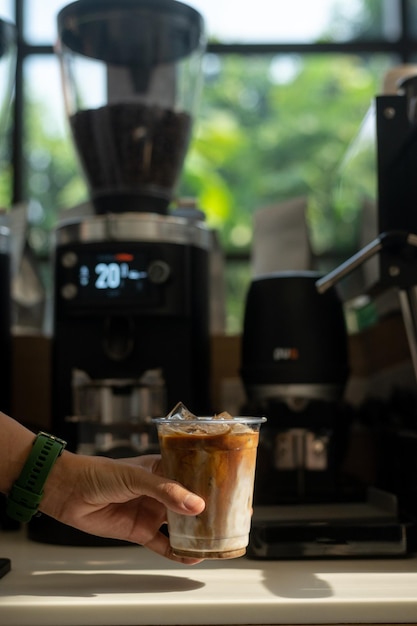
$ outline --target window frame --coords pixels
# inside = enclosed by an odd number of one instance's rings
[[[314,43],[281,43],[277,42],[265,43],[231,43],[208,42],[207,52],[219,55],[234,54],[239,54],[244,56],[266,54],[295,54],[306,55],[313,54],[388,53],[395,54],[404,63],[410,63],[413,55],[417,54],[417,38],[412,37],[409,27],[410,4],[411,0],[399,0],[400,22],[400,35],[395,41],[388,41],[381,39],[326,43],[322,42]],[[25,129],[24,65],[27,58],[33,55],[55,55],[53,45],[43,45],[31,44],[24,40],[25,0],[14,0],[15,22],[17,29],[17,49],[15,95],[13,105],[13,124],[11,141],[12,169],[12,205],[25,201],[25,179],[26,175],[24,153],[23,148]],[[236,261],[240,255],[232,255]],[[247,260],[247,255],[243,255],[242,260]]]

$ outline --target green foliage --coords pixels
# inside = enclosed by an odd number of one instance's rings
[[[49,235],[56,223],[58,214],[67,207],[71,207],[87,198],[87,191],[73,146],[68,136],[63,135],[54,125],[52,121],[56,115],[56,111],[51,111],[45,102],[37,102],[33,100],[27,106],[28,114],[25,118],[25,143],[24,148],[26,168],[26,194],[27,200],[36,205],[38,209],[29,214],[29,218],[32,222],[31,232],[32,244],[40,254],[48,254],[51,241]]]
[[[12,176],[12,169],[8,162],[0,162],[0,212],[3,210],[8,210],[10,206],[12,194],[11,186]]]
[[[342,206],[335,206],[334,195],[339,175],[339,168],[348,147],[357,132],[374,95],[378,92],[382,74],[390,64],[390,59],[376,56],[369,60],[354,56],[264,57],[230,56],[218,58],[219,72],[205,86],[201,117],[198,121],[196,136],[189,154],[180,190],[183,195],[196,195],[212,226],[219,228],[224,247],[229,252],[249,250],[253,212],[259,207],[302,195],[310,198],[309,219],[313,240],[319,252],[333,248],[353,248],[356,228],[339,229],[344,217]],[[292,76],[284,82],[280,81],[279,66],[292,65]],[[237,230],[250,236],[236,237]],[[353,223],[351,214],[346,223]],[[347,212],[352,212],[352,207],[346,207]]]

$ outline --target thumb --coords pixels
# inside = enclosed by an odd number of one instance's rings
[[[184,486],[177,482],[156,474],[147,471],[142,468],[135,467],[130,465],[128,474],[125,478],[125,482],[130,492],[135,494],[136,496],[145,495],[155,499],[174,512],[191,515],[196,515],[202,512],[205,507],[205,502],[201,497],[185,488]]]

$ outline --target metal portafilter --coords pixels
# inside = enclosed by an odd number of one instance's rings
[[[319,293],[324,294],[334,287],[338,282],[357,269],[372,258],[377,257],[379,266],[379,279],[369,290],[377,293],[387,289],[395,288],[398,292],[399,301],[415,376],[417,381],[417,300],[415,270],[415,265],[417,257],[417,234],[400,231],[393,231],[381,234],[361,250],[325,276],[318,279],[316,286]]]

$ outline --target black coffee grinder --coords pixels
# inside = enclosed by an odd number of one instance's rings
[[[247,411],[251,414],[263,413],[269,418],[260,440],[254,502],[258,505],[301,504],[334,500],[343,497],[338,472],[346,439],[346,419],[342,402],[348,371],[347,336],[342,305],[336,291],[331,289],[325,296],[318,294],[315,284],[321,274],[311,271],[281,271],[255,277],[250,284],[246,301],[242,346],[242,364],[241,373],[248,401]]]
[[[242,348],[242,377],[248,397],[247,412],[266,415],[268,420],[259,442],[252,525],[247,557],[259,559],[404,556],[408,551],[407,524],[399,520],[397,502],[394,494],[362,484],[344,468],[352,419],[351,410],[343,401],[345,384],[349,373],[347,339],[342,304],[335,289],[329,287],[325,293],[318,293],[317,284],[324,278],[315,272],[280,272],[257,277],[252,282],[247,297]]]
[[[93,210],[74,219],[63,219],[56,228],[54,273],[53,402],[54,432],[69,441],[69,448],[115,456],[145,452],[152,447],[150,417],[163,414],[180,400],[197,412],[209,412],[209,260],[212,237],[199,213],[171,210],[173,195],[189,144],[199,88],[202,58],[205,48],[204,24],[199,12],[175,0],[80,0],[64,7],[58,15],[58,52],[62,70],[66,109],[75,145],[89,185]]]
[[[173,196],[189,143],[199,88],[202,56],[205,50],[204,24],[199,12],[175,0],[80,0],[65,7],[58,13],[58,52],[62,73],[66,109],[72,134],[90,191],[91,207],[74,208],[78,216],[60,220],[55,232],[52,411],[54,433],[66,439],[70,450],[122,458],[155,451],[158,441],[150,418],[164,414],[180,400],[197,412],[210,411],[209,269],[212,235],[197,211],[171,211]],[[30,538],[59,544],[104,545],[110,543],[41,518],[30,523]]]

